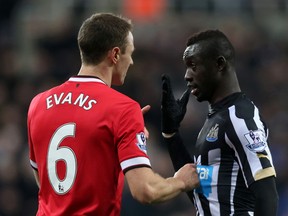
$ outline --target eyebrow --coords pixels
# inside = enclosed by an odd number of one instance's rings
[[[189,52],[185,52],[183,55],[183,59],[184,61],[189,59],[190,60],[194,60],[197,58],[195,56],[191,54],[191,51],[189,55]]]

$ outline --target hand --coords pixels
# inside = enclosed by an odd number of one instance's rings
[[[174,175],[174,177],[179,179],[183,181],[185,186],[183,191],[187,192],[188,191],[192,190],[198,187],[200,184],[197,171],[196,165],[194,164],[189,163],[180,168]]]
[[[166,75],[164,74],[162,77],[162,91],[161,112],[161,120],[162,132],[166,134],[170,134],[176,132],[180,126],[180,124],[184,117],[185,116],[187,103],[188,103],[191,90],[190,88],[187,89],[180,98],[180,99],[175,100],[172,90],[170,82],[170,78]]]
[[[143,115],[144,117],[144,114],[148,112],[150,110],[151,106],[149,105],[147,105],[141,109]],[[147,140],[149,137],[149,132],[145,126],[144,129],[144,133]]]

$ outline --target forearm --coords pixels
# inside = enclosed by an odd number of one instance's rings
[[[176,178],[172,177],[169,178],[165,179],[162,179],[162,181],[153,182],[155,183],[149,185],[148,187],[150,187],[149,191],[151,192],[149,193],[154,195],[152,197],[151,195],[150,203],[157,203],[164,202],[173,198],[180,194],[183,190],[184,191],[185,186],[184,183]]]
[[[255,201],[254,216],[275,216],[277,215],[278,203],[278,194],[276,189],[275,178],[273,177],[270,177],[263,179],[256,182],[251,185],[250,188],[253,192],[255,196]]]
[[[183,192],[191,191],[195,188],[199,186],[199,180],[195,164],[186,164],[176,172],[173,177],[168,178],[164,178],[159,175],[149,168],[145,167],[137,168],[127,171],[125,175],[132,195],[135,199],[142,203],[146,203],[146,204],[162,202],[173,198]]]
[[[176,132],[172,137],[168,138],[163,137],[164,142],[167,147],[168,147],[168,151],[175,170],[176,171],[184,165],[184,164],[188,163],[192,163],[193,161],[188,152],[185,146],[179,133],[180,132]]]
[[[159,175],[148,168],[140,168],[138,169],[134,169],[129,171],[125,174],[132,196],[137,200],[142,203],[148,204],[152,203],[163,202],[176,196],[180,193],[185,189],[185,183],[182,181],[174,177],[168,178],[167,179],[163,178]]]
[[[174,135],[169,138],[163,136],[164,141],[166,145],[168,148],[169,153],[173,166],[175,170],[176,171],[185,164],[188,163],[192,163],[193,161],[185,146],[179,133],[180,132],[176,132]],[[192,203],[193,203],[193,191],[189,191],[188,193],[187,191],[187,195]]]

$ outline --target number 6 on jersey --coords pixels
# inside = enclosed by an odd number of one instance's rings
[[[69,123],[63,125],[58,128],[51,138],[50,143],[48,149],[47,166],[48,172],[48,177],[51,184],[54,190],[57,194],[62,195],[68,192],[71,188],[74,182],[76,176],[77,170],[77,162],[75,154],[71,148],[64,146],[59,147],[61,143],[65,138],[70,137],[75,137],[75,127],[76,127],[74,123]],[[64,161],[66,168],[66,174],[63,180],[60,179],[57,173],[57,162]]]

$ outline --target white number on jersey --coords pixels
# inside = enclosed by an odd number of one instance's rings
[[[76,156],[72,149],[66,146],[59,147],[61,143],[65,138],[70,137],[75,137],[75,127],[76,127],[74,123],[69,123],[61,126],[56,130],[50,141],[48,149],[47,165],[48,173],[48,177],[53,188],[56,193],[61,195],[66,193],[70,190],[73,185],[74,181],[76,177],[77,169],[77,163]],[[57,162],[61,160],[65,162],[66,170],[66,174],[64,179],[60,180],[57,173]]]

